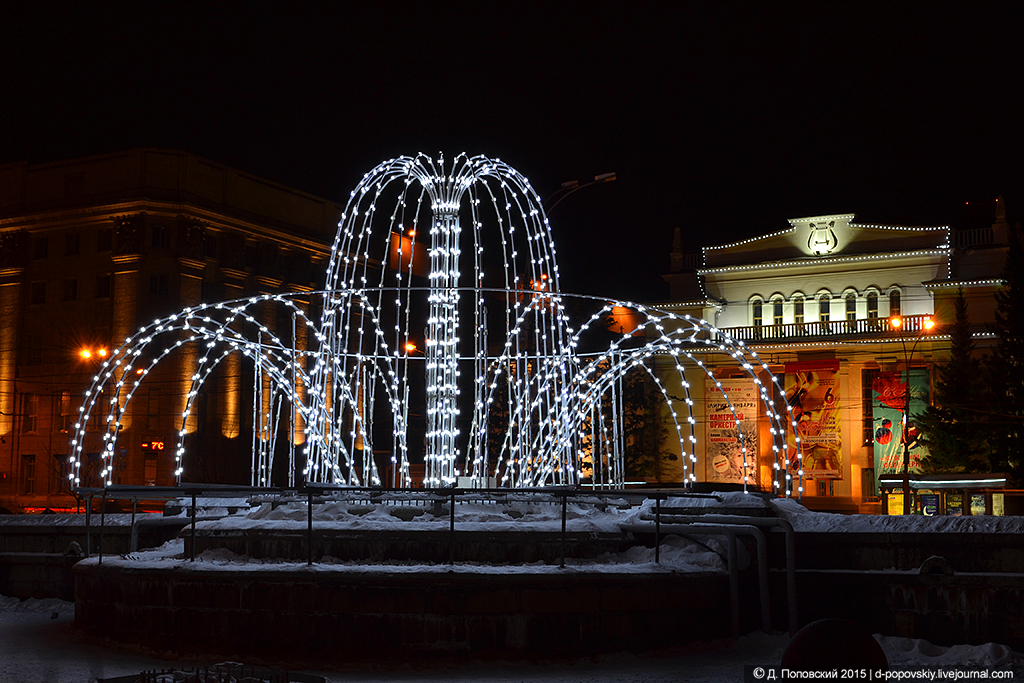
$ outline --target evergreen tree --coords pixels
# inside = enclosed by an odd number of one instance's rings
[[[915,420],[923,433],[922,438],[928,449],[928,455],[922,459],[922,467],[926,472],[943,473],[976,472],[989,471],[988,448],[985,429],[978,406],[985,387],[981,375],[980,362],[974,357],[975,347],[971,334],[967,303],[961,287],[955,300],[955,320],[951,333],[951,351],[949,361],[939,369],[932,397],[933,404]]]
[[[1004,285],[995,295],[996,305],[994,321],[988,328],[998,337],[992,353],[986,360],[989,401],[987,407],[988,438],[991,444],[991,464],[994,471],[1008,471],[1018,480],[1024,472],[1021,439],[1024,435],[1024,254],[1018,229],[1014,228],[1010,234],[1009,247],[1002,277]]]
[[[664,400],[646,368],[637,366],[627,371],[622,382],[623,431],[624,451],[626,473],[629,478],[643,478],[650,477],[660,482],[665,481],[667,465],[680,459],[665,447],[669,432],[662,420]]]

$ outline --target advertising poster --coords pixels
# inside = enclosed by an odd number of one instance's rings
[[[1001,493],[992,493],[992,514],[995,516],[1005,516],[1005,494]]]
[[[800,440],[799,453],[802,457],[804,476],[809,479],[842,479],[842,453],[840,427],[839,360],[788,363],[785,368],[785,386],[786,398],[796,422],[796,434],[790,430],[787,434],[787,450],[791,468],[795,470],[798,466],[796,435]]]
[[[981,493],[977,494],[972,493],[970,496],[970,511],[971,515],[985,515],[987,511],[986,500],[985,494]]]
[[[963,494],[959,493],[946,493],[946,514],[953,516],[963,516]]]
[[[705,384],[706,431],[706,480],[710,482],[744,483],[743,448],[746,447],[748,483],[756,483],[758,478],[757,461],[758,445],[757,422],[759,394],[752,378],[720,379],[721,389],[709,377]]]
[[[923,516],[935,516],[938,514],[939,506],[939,494],[927,493],[920,496],[921,511]]]
[[[885,474],[903,474],[904,439],[903,420],[906,397],[905,372],[882,372],[875,376],[872,385],[873,404],[872,408],[874,456],[876,479]],[[920,441],[920,434],[914,422],[915,416],[924,413],[929,403],[929,377],[927,369],[919,368],[910,371],[910,416],[908,434],[910,460],[909,471],[913,473],[921,473],[920,460],[927,453],[927,449]]]
[[[903,515],[903,493],[889,493],[887,496],[887,513],[890,515]]]

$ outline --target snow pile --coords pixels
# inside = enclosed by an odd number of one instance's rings
[[[359,500],[327,502],[313,505],[313,523],[317,527],[375,530],[432,530],[449,528],[450,519],[447,499],[438,498],[436,505],[422,500],[393,500],[377,503]],[[545,531],[560,530],[562,512],[560,502],[538,502],[512,499],[504,501],[457,501],[455,508],[455,528],[465,531]],[[272,527],[283,529],[304,529],[308,522],[308,508],[303,500],[274,505],[263,503],[246,514],[233,515],[214,521],[202,522],[204,528],[229,529],[239,530]],[[638,511],[585,501],[567,503],[566,524],[569,531],[618,533],[621,524],[636,521]]]
[[[725,571],[724,550],[715,539],[706,540],[704,546],[675,536],[665,536],[660,547],[659,563],[655,562],[655,549],[638,546],[621,553],[605,553],[592,559],[566,558],[564,567],[537,562],[520,565],[493,565],[465,562],[452,565],[402,561],[380,562],[342,560],[328,556],[320,558],[311,567],[304,561],[258,558],[241,555],[224,548],[208,549],[199,553],[192,562],[185,556],[183,538],[171,540],[158,548],[138,551],[122,556],[105,556],[102,563],[141,569],[173,568],[177,571],[300,571],[369,573],[382,571],[391,573],[446,572],[481,574],[536,573],[633,573],[716,572]],[[94,563],[99,560],[94,557],[81,562]]]
[[[1024,516],[948,516],[835,514],[810,511],[793,499],[776,499],[769,502],[779,517],[791,523],[797,532],[893,533],[1024,533]]]
[[[957,645],[950,647],[936,646],[925,640],[908,638],[891,637],[875,634],[875,638],[883,648],[891,669],[918,667],[954,667],[974,669],[1004,669],[1011,668],[1017,671],[1024,667],[1024,655],[1015,652],[1003,645],[991,643],[976,646],[966,645]]]
[[[74,613],[74,603],[54,598],[39,599],[31,598],[24,600],[20,600],[15,597],[9,597],[0,595],[0,612],[19,612],[62,613]]]
[[[672,497],[665,499],[662,503],[662,508],[701,508],[705,512],[714,512],[710,508],[718,507],[731,509],[742,508],[756,509],[761,508],[770,508],[769,498],[761,494],[735,491],[733,492],[720,492],[712,494],[695,494],[691,496]],[[654,501],[646,500],[643,505],[653,510]]]
[[[12,515],[0,515],[0,526],[11,525],[21,527],[32,526],[85,527],[87,514],[77,514],[64,513],[58,514],[34,514]],[[132,522],[132,515],[123,513],[108,513],[104,515],[94,511],[91,516],[90,523],[93,527],[99,527],[101,520],[105,526],[130,526]],[[144,513],[140,512],[135,517],[136,521],[146,518],[162,518],[160,513]]]

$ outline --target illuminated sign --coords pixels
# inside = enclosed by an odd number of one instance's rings
[[[153,452],[162,451],[165,449],[165,442],[161,441],[153,440],[154,441],[144,442],[140,445],[143,451]]]

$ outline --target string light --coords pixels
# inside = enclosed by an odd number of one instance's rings
[[[191,465],[186,445],[197,400],[219,366],[243,359],[252,373],[253,412],[252,483],[269,485],[280,425],[293,425],[289,471],[307,480],[357,485],[411,486],[413,406],[423,406],[426,486],[450,486],[467,476],[474,486],[487,485],[493,475],[502,486],[578,485],[585,476],[597,487],[617,488],[625,485],[625,393],[630,372],[645,377],[662,404],[680,451],[687,486],[699,479],[698,403],[690,393],[694,377],[714,378],[714,370],[699,359],[708,352],[727,353],[759,389],[760,412],[768,419],[776,492],[790,496],[802,480],[802,467],[792,468],[786,458],[785,431],[794,427],[791,414],[779,415],[759,376],[771,371],[754,349],[704,320],[676,313],[671,308],[722,305],[709,300],[658,307],[562,293],[552,231],[539,197],[526,178],[500,160],[461,154],[448,162],[422,155],[387,160],[365,175],[349,196],[332,245],[322,290],[260,295],[192,307],[146,325],[110,354],[88,390],[74,434],[71,479],[78,485],[93,411],[106,411],[102,432],[102,479],[110,485],[118,465],[113,457],[128,405],[158,364],[187,353],[189,386],[179,413],[174,474],[180,479]],[[603,351],[582,353],[607,334],[606,321],[621,307],[629,310],[629,321]],[[374,450],[390,452],[391,478],[385,482],[373,456]],[[595,311],[583,324],[570,325],[569,311],[589,306]],[[265,321],[290,319],[295,331],[278,330]],[[422,395],[414,397],[415,375],[422,373],[427,385]],[[389,262],[389,248],[397,242],[398,260]],[[486,271],[496,286],[484,287]],[[419,354],[413,340],[424,339]]]

